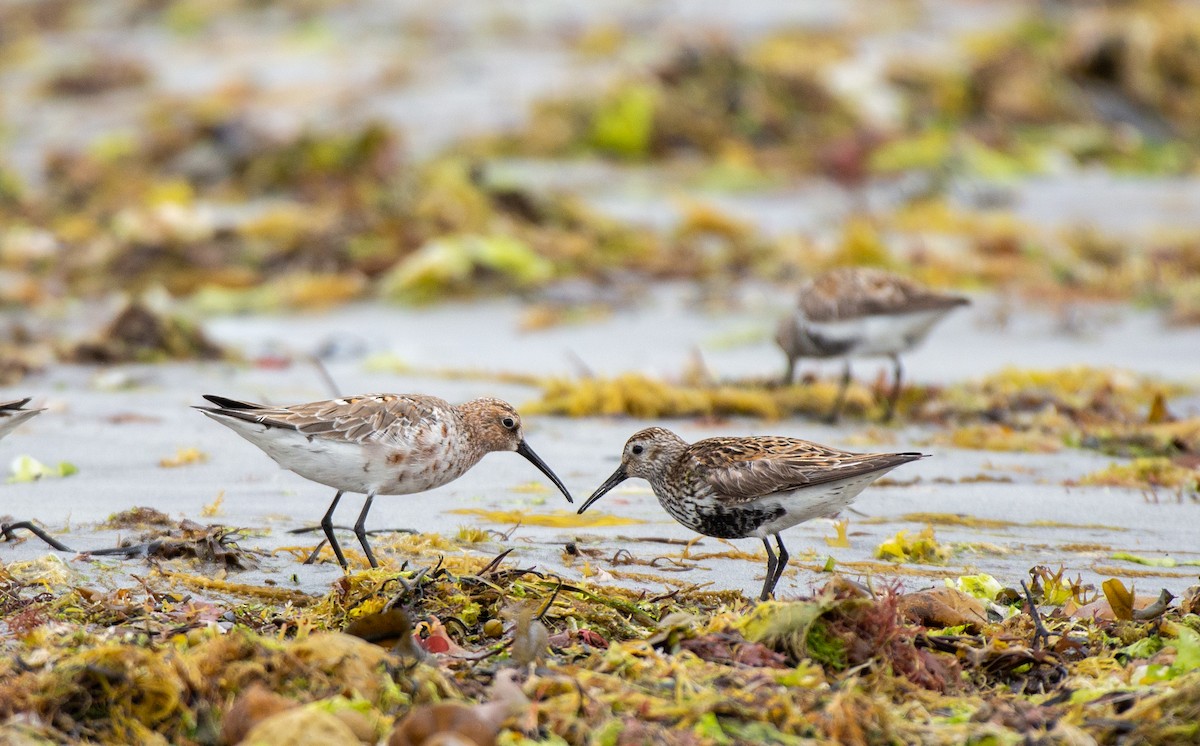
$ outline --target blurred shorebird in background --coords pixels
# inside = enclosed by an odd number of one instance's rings
[[[775,339],[788,358],[783,383],[788,386],[793,380],[797,361],[801,358],[844,358],[844,365],[838,392],[828,420],[835,423],[841,413],[851,376],[850,358],[880,356],[891,358],[894,367],[893,386],[888,399],[884,422],[892,418],[901,389],[902,367],[899,356],[922,342],[934,325],[953,309],[971,302],[965,297],[935,292],[912,280],[876,269],[855,267],[836,269],[813,278],[800,288],[797,308],[780,322]]]

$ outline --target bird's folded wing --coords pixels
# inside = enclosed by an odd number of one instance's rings
[[[799,308],[805,319],[815,323],[830,322],[876,315],[883,315],[947,309],[969,303],[968,298],[936,292],[905,278],[881,272],[860,271],[853,273],[834,273],[820,278],[800,297]],[[855,287],[846,287],[851,282]]]
[[[708,459],[707,480],[714,489],[732,501],[749,502],[771,494],[886,471],[907,462],[921,458],[921,454],[913,453],[885,454],[853,454],[795,440],[806,445],[781,452],[765,450],[757,455],[727,454],[721,459]]]
[[[432,413],[429,405],[406,396],[388,394],[351,397],[315,402],[289,407],[264,407],[240,410],[241,414],[253,416],[254,420],[268,426],[295,430],[307,436],[358,444],[371,443],[385,444],[395,439],[408,429],[419,426]]]

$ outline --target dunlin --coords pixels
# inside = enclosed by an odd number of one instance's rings
[[[938,293],[904,277],[871,268],[840,268],[815,277],[800,288],[798,308],[781,322],[775,339],[788,358],[783,384],[791,384],[797,360],[802,357],[844,358],[843,372],[836,400],[828,419],[836,422],[842,408],[851,375],[850,357],[886,356],[893,361],[894,379],[884,419],[888,420],[893,416],[901,385],[902,368],[899,356],[919,344],[939,320],[956,307],[970,303],[966,297]]]
[[[348,397],[284,407],[254,404],[212,395],[203,396],[216,407],[196,407],[210,417],[230,428],[255,445],[284,468],[338,491],[320,524],[341,566],[348,565],[333,532],[332,515],[344,492],[366,493],[366,500],[354,529],[371,567],[378,567],[363,526],[375,496],[409,494],[426,491],[453,481],[473,467],[485,454],[496,451],[515,451],[537,466],[572,503],[571,495],[551,469],[534,452],[524,439],[520,416],[509,403],[493,398],[480,398],[458,405],[427,395],[380,394]]]
[[[0,402],[0,439],[4,438],[23,423],[42,412],[44,409],[26,409],[25,406],[32,398]],[[12,540],[15,536],[14,531],[21,529],[28,530],[54,548],[61,551],[71,551],[70,549],[50,536],[43,530],[30,521],[19,521],[0,524],[0,534],[7,540]]]
[[[925,457],[919,453],[853,453],[794,438],[768,436],[708,438],[689,445],[670,430],[654,427],[637,432],[625,444],[620,467],[579,507],[580,514],[624,480],[635,476],[648,480],[661,506],[679,523],[696,532],[719,538],[761,538],[767,554],[767,570],[759,600],[766,600],[773,591],[789,559],[779,532],[813,518],[835,515],[851,503],[866,485],[898,466]],[[778,549],[778,557],[773,551],[768,538],[774,536]]]

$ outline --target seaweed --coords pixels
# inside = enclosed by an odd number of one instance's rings
[[[1200,474],[1193,468],[1177,464],[1167,457],[1143,457],[1124,464],[1113,464],[1106,468],[1083,476],[1077,483],[1081,485],[1129,487],[1159,487],[1176,488],[1183,492],[1200,493]]]
[[[0,165],[0,213],[5,266],[19,279],[0,288],[6,299],[48,301],[160,287],[207,310],[313,308],[369,296],[421,302],[478,293],[535,295],[570,277],[637,295],[636,278],[687,277],[720,287],[746,276],[779,281],[846,262],[893,266],[940,285],[1001,286],[1032,298],[1123,298],[1159,304],[1176,324],[1197,319],[1196,236],[1114,237],[1091,229],[1039,230],[994,211],[957,209],[939,195],[963,172],[999,181],[1051,169],[1064,158],[1125,170],[1180,174],[1195,166],[1197,74],[1187,55],[1198,24],[1196,13],[1177,1],[1143,7],[1070,9],[1052,17],[1035,17],[964,40],[948,64],[906,55],[871,84],[896,107],[893,115],[878,116],[877,106],[834,71],[855,54],[854,29],[791,30],[735,44],[723,38],[686,39],[642,71],[621,75],[606,88],[535,103],[523,131],[457,143],[442,156],[410,161],[399,130],[375,120],[280,134],[257,121],[253,86],[232,86],[191,99],[145,94],[147,114],[129,130],[47,153],[43,188],[28,189]],[[920,170],[932,175],[927,193],[871,220],[851,215],[830,247],[822,235],[778,240],[744,225],[734,233],[711,230],[685,205],[679,230],[666,234],[604,216],[577,197],[506,181],[500,157],[515,153],[542,156],[597,154],[625,161],[672,162],[686,182],[732,190],[786,182],[798,173],[822,173],[852,190],[875,177]],[[92,52],[58,76],[60,87],[79,92],[139,84],[147,73],[135,62]],[[23,8],[14,12],[31,35],[63,24]],[[1112,119],[1092,99],[1113,95],[1134,115]],[[212,12],[176,2],[174,14],[210,18]],[[157,23],[174,13],[140,10]]]
[[[199,327],[181,317],[157,313],[142,303],[130,301],[115,317],[96,339],[80,342],[65,354],[65,359],[74,362],[102,364],[188,359],[215,359],[225,356],[224,350],[208,339]]]
[[[710,385],[666,382],[635,373],[627,373],[614,378],[556,379],[542,381],[542,398],[525,407],[532,412],[564,415],[573,417],[627,415],[641,418],[753,416],[768,419],[777,419],[798,414],[819,416],[828,410],[836,395],[836,383],[818,382],[808,385],[782,388],[770,386],[762,381],[729,382]],[[854,411],[864,397],[860,388],[852,387],[848,397],[848,411]]]
[[[631,160],[668,160],[699,152],[711,158],[734,148],[749,154],[758,166],[777,170],[811,170],[820,165],[824,151],[864,127],[856,113],[831,90],[820,75],[824,67],[844,57],[846,45],[831,34],[793,34],[770,37],[751,49],[741,50],[724,41],[715,39],[681,45],[645,75],[629,76],[616,82],[603,95],[544,100],[533,105],[529,126],[514,134],[485,138],[471,147],[477,152],[507,154],[519,153],[546,157],[593,153]]]
[[[189,558],[235,570],[243,570],[257,567],[258,562],[252,551],[244,550],[236,543],[239,533],[221,526],[202,526],[185,519],[173,528],[164,528],[161,523],[155,524],[155,528],[143,535],[143,541],[135,544],[127,542],[115,548],[88,551],[91,556],[120,556],[126,558],[138,557],[155,560],[172,560],[182,558]]]
[[[462,508],[446,511],[453,514],[477,516],[492,523],[509,523],[516,525],[524,524],[555,527],[589,527],[631,525],[644,522],[638,519],[601,513],[579,515],[573,511],[556,511],[552,513],[541,513],[533,514],[522,511],[507,511],[470,508]]]
[[[927,526],[915,536],[910,536],[908,531],[902,529],[896,535],[880,544],[875,551],[875,556],[880,559],[927,564],[942,564],[952,556],[953,548],[937,542],[932,526]]]
[[[491,559],[445,557],[415,568],[367,570],[342,577],[323,597],[220,583],[184,571],[151,572],[133,588],[102,592],[60,582],[44,585],[0,571],[0,631],[8,650],[0,662],[0,733],[28,732],[50,740],[228,742],[256,733],[322,732],[372,743],[391,730],[392,743],[416,742],[417,734],[499,734],[499,739],[559,739],[570,744],[642,738],[671,742],[675,738],[851,739],[956,742],[983,737],[1054,737],[1065,724],[1098,738],[1132,729],[1168,740],[1190,733],[1181,693],[1196,687],[1197,634],[1170,600],[1160,600],[1149,620],[1136,619],[1145,602],[1132,603],[1126,621],[1068,612],[1070,600],[1053,589],[1064,575],[1036,572],[1037,618],[1015,597],[1013,614],[999,622],[971,596],[950,588],[904,594],[892,587],[874,592],[835,574],[824,588],[794,601],[753,604],[740,594],[681,589],[659,598],[623,588],[576,584],[507,562],[507,552]],[[1149,728],[1139,716],[1146,701],[1163,707],[1162,729]],[[171,589],[180,584],[222,600],[206,601]],[[1036,624],[1044,627],[1046,639],[1030,638]]]
[[[92,96],[118,89],[141,86],[147,82],[150,76],[145,66],[138,61],[121,57],[92,54],[88,58],[62,67],[52,72],[43,85],[46,92],[53,96],[76,97]]]

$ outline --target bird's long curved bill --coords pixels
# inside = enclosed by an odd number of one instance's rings
[[[523,439],[518,445],[516,452],[525,458],[529,461],[551,480],[567,499],[568,503],[573,503],[573,499],[569,492],[558,477],[548,466],[529,446]]]
[[[577,514],[581,514],[587,510],[591,505],[619,484],[627,479],[628,475],[625,470],[624,466],[621,466],[584,502],[577,512]]]

